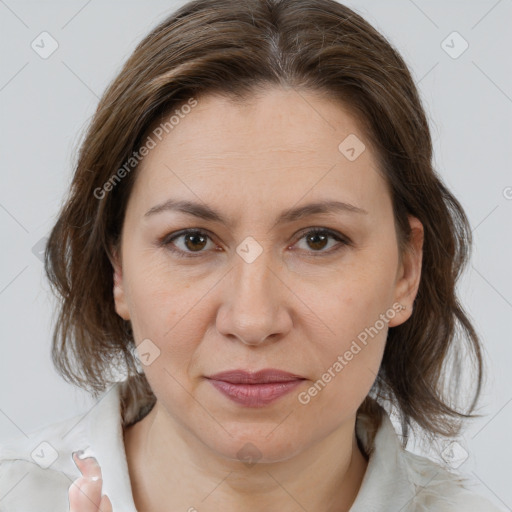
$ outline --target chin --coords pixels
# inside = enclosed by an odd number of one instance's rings
[[[305,449],[305,439],[293,437],[283,426],[276,428],[277,424],[267,425],[263,428],[259,425],[252,428],[246,424],[242,425],[238,424],[236,430],[227,428],[231,436],[221,429],[223,433],[222,437],[216,436],[212,439],[203,439],[203,442],[219,455],[231,461],[241,462],[249,467],[257,463],[274,463],[289,460]]]

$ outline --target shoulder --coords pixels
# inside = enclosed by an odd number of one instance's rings
[[[421,512],[425,511],[448,512],[502,512],[499,508],[473,490],[473,483],[463,475],[454,472],[429,459],[404,450],[402,456],[406,466],[409,478],[415,489],[415,494],[411,502],[410,511]]]
[[[357,436],[369,457],[369,463],[359,493],[350,512],[360,512],[398,510],[406,512],[500,512],[500,509],[478,494],[475,483],[462,474],[451,470],[448,466],[442,465],[429,458],[415,454],[403,448],[389,415],[380,405],[377,409],[379,421],[374,421],[371,416],[365,413],[360,414],[356,423]]]
[[[86,448],[88,444],[84,426],[80,424],[83,415],[78,415],[38,429],[25,436],[21,436],[0,444],[0,512],[14,512],[29,511],[47,512],[69,511],[68,495],[68,488],[80,474],[71,457],[73,451]]]

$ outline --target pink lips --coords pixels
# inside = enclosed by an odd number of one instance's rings
[[[216,389],[238,404],[250,407],[260,407],[268,404],[288,393],[298,386],[304,379],[303,377],[279,370],[275,369],[265,369],[254,373],[241,370],[235,370],[218,373],[207,378]]]

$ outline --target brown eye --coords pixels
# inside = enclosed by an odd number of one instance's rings
[[[162,245],[173,252],[175,252],[178,256],[189,257],[198,256],[208,251],[204,248],[208,245],[209,235],[202,231],[198,230],[186,230],[166,238],[162,241]],[[181,241],[178,243],[175,241]]]
[[[206,232],[199,230],[192,230],[188,229],[164,238],[160,244],[180,257],[191,257],[200,256],[207,252],[208,241],[212,239]],[[300,248],[314,256],[328,255],[340,249],[344,246],[350,245],[350,241],[346,238],[335,232],[324,228],[317,228],[306,231],[300,239],[300,241],[305,240],[306,247]],[[332,243],[329,248],[329,238],[338,242],[337,246],[331,251]],[[211,242],[214,247],[216,245]],[[327,246],[329,249],[325,250]]]
[[[319,233],[315,232],[306,236],[306,240],[310,247],[316,250],[324,249],[328,242],[329,235],[323,233]]]
[[[329,254],[336,251],[338,249],[330,250],[324,250],[329,244],[329,239],[332,239],[338,242],[338,248],[349,244],[348,240],[344,239],[343,237],[336,233],[326,229],[311,229],[304,233],[300,240],[305,240],[306,247],[304,250],[311,253]],[[331,244],[331,247],[337,244]]]
[[[184,235],[184,243],[186,247],[192,251],[199,251],[206,246],[207,237],[200,234],[194,233],[191,233]]]

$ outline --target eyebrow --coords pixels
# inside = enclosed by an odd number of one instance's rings
[[[310,203],[305,205],[284,210],[277,218],[275,224],[283,224],[292,222],[312,215],[339,212],[363,214],[369,214],[366,210],[345,202],[332,200]],[[166,211],[177,211],[206,220],[221,223],[232,228],[232,223],[228,220],[219,212],[205,204],[197,203],[185,200],[178,200],[170,199],[162,203],[153,207],[145,213],[145,218]]]

